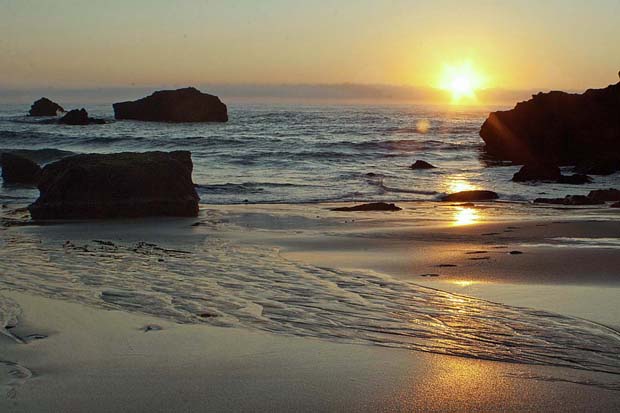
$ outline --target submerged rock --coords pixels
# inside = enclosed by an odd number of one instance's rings
[[[370,203],[358,205],[351,207],[345,207],[333,208],[332,211],[343,211],[347,212],[366,211],[399,211],[403,209],[392,203],[379,202],[377,203]]]
[[[613,204],[610,206],[613,208],[620,208],[620,202],[617,202]]]
[[[471,190],[469,191],[463,191],[447,195],[442,198],[442,201],[455,202],[470,202],[479,201],[494,200],[499,198],[497,193],[492,191],[484,190]]]
[[[147,97],[134,101],[115,103],[113,106],[116,119],[128,119],[146,121],[171,122],[228,122],[227,106],[216,96],[203,93],[192,87],[175,90],[158,91]]]
[[[88,112],[84,108],[80,109],[76,109],[72,110],[65,114],[62,118],[57,121],[61,124],[72,125],[80,125],[99,124],[103,124],[106,122],[101,119],[97,119],[89,117]]]
[[[434,169],[436,167],[429,163],[425,161],[421,160],[416,160],[414,164],[412,164],[410,168],[414,170]]]
[[[544,160],[562,165],[572,165],[592,159],[605,157],[620,159],[620,83],[601,89],[591,89],[582,94],[572,94],[556,91],[534,95],[529,101],[518,103],[513,110],[492,112],[482,126],[480,134],[486,145],[486,152],[494,157],[520,163]],[[579,173],[594,173],[584,169]]]
[[[40,197],[28,208],[33,219],[66,219],[165,216],[197,216],[199,199],[191,177],[193,166],[190,152],[184,151],[171,152],[122,153],[112,154],[87,154],[68,157],[50,164],[43,168],[39,185]]]
[[[583,184],[590,183],[592,182],[592,178],[584,174],[573,174],[571,175],[562,175],[557,182],[559,183],[566,184],[579,185]]]
[[[39,181],[41,174],[41,170],[40,166],[31,160],[15,154],[9,153],[2,153],[0,156],[0,165],[2,168],[2,177],[5,183],[12,183],[30,185],[36,185]]]
[[[620,158],[615,158],[606,157],[600,158],[586,160],[578,162],[574,169],[574,172],[585,174],[596,175],[609,175],[614,173],[620,170]]]
[[[554,204],[561,205],[569,205],[573,206],[588,205],[597,205],[604,204],[604,201],[597,200],[583,195],[568,195],[563,198],[538,198],[533,201],[536,203]]]
[[[61,113],[66,112],[61,106],[45,97],[43,97],[36,101],[32,104],[29,112],[29,116],[56,116]]]
[[[522,166],[518,172],[513,175],[512,181],[518,182],[535,181],[550,181],[555,182],[559,180],[561,176],[561,172],[559,166],[543,163],[532,163]]]
[[[609,188],[611,189],[599,190],[594,190],[589,192],[588,197],[592,199],[603,201],[620,201],[620,190]]]

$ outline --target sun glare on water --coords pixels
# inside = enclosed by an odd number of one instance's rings
[[[451,93],[453,103],[469,102],[477,100],[476,91],[480,89],[484,86],[484,77],[478,73],[471,62],[467,61],[457,65],[444,65],[439,82],[439,88]]]

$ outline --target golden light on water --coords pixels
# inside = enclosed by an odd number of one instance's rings
[[[447,187],[448,185],[447,192],[450,193],[454,193],[458,192],[474,190],[478,189],[476,186],[462,179],[453,179],[448,182]]]
[[[416,128],[417,132],[424,134],[426,134],[429,130],[431,125],[429,121],[425,119],[421,120],[419,120],[416,124]]]
[[[476,91],[482,88],[485,82],[484,78],[474,67],[471,61],[467,61],[454,65],[445,64],[440,76],[439,85],[440,89],[450,92],[452,96],[452,103],[458,103],[477,101]]]
[[[454,281],[451,281],[455,284],[462,287],[467,287],[477,283],[476,281],[466,280],[458,280]]]

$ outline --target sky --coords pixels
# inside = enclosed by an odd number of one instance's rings
[[[552,89],[581,90],[617,82],[620,66],[620,0],[453,1],[449,0],[410,1],[324,0],[307,1],[283,0],[175,0],[0,0],[0,87],[13,89],[46,87],[71,88],[212,84],[228,85],[337,84],[390,85],[426,88],[439,87],[442,72],[448,66],[468,62],[483,79],[483,88],[510,90]]]

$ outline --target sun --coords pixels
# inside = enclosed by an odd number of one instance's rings
[[[451,93],[453,102],[457,103],[465,101],[473,101],[477,100],[476,91],[482,88],[484,84],[484,77],[478,73],[470,61],[466,61],[457,65],[444,65],[443,69],[440,76],[439,84],[439,88]]]

